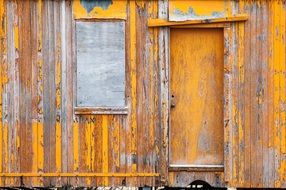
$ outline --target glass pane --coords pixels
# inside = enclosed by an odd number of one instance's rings
[[[77,73],[77,106],[88,107],[120,107],[125,106],[125,26],[124,22],[81,22],[76,23]]]

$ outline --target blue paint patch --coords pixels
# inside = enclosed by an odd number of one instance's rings
[[[89,13],[96,7],[100,7],[105,10],[107,10],[110,5],[113,4],[112,0],[80,0],[80,2],[82,5],[87,11]]]

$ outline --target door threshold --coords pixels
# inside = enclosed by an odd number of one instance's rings
[[[223,172],[224,170],[224,165],[200,165],[186,164],[182,165],[178,164],[170,164],[169,167],[169,171],[181,171],[196,172],[200,172],[198,171],[205,172],[212,172],[216,171],[219,172]]]

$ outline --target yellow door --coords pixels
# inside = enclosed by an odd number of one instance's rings
[[[170,138],[170,166],[195,167],[199,167],[219,165],[223,166],[223,61],[223,29],[207,29],[171,29],[170,45],[171,83],[171,115]]]

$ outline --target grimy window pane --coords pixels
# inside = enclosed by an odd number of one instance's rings
[[[120,107],[125,106],[125,26],[124,22],[82,22],[78,21],[76,24],[77,72],[77,106],[84,107]]]

